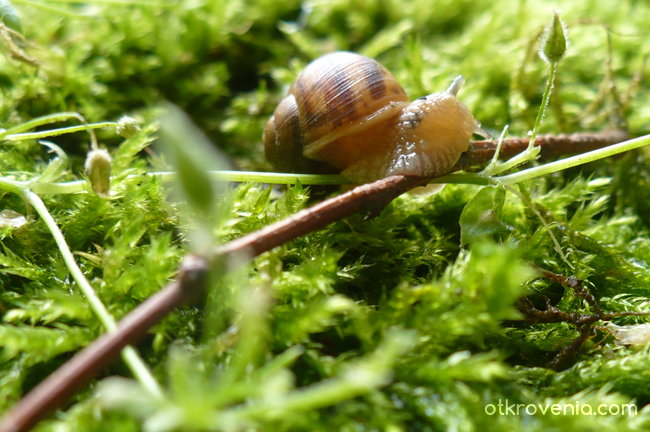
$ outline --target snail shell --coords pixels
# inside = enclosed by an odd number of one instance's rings
[[[375,60],[351,52],[335,52],[313,60],[300,74],[269,120],[264,130],[265,155],[275,169],[287,172],[339,172],[351,180],[362,183],[397,174],[423,176],[438,176],[446,174],[468,147],[470,136],[479,128],[471,113],[455,96],[463,81],[457,79],[447,91],[420,98],[412,102],[393,75]]]

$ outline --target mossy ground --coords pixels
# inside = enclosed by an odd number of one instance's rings
[[[564,323],[525,325],[515,307],[516,298],[533,293],[567,311],[589,313],[589,307],[570,290],[536,276],[529,262],[558,273],[582,278],[605,311],[648,310],[650,290],[650,174],[647,149],[522,184],[517,193],[467,185],[451,185],[430,198],[404,195],[372,221],[354,216],[265,253],[249,265],[215,281],[206,302],[174,311],[137,347],[167,392],[166,401],[155,401],[132,381],[108,377],[131,374],[119,361],[38,430],[506,430],[644,430],[650,422],[650,359],[647,346],[619,347],[605,331],[599,329],[559,373],[544,366],[577,336],[576,328]],[[542,1],[331,1],[102,1],[86,2],[12,0],[20,16],[25,51],[39,62],[38,68],[11,57],[5,44],[0,59],[0,126],[6,128],[52,112],[77,111],[91,121],[115,120],[126,113],[142,121],[143,131],[125,141],[109,130],[99,133],[100,143],[113,155],[115,180],[111,200],[88,194],[44,196],[81,267],[112,313],[120,318],[170,280],[187,247],[188,223],[167,188],[154,178],[126,177],[162,166],[158,154],[145,149],[155,138],[161,103],[168,100],[183,109],[238,169],[268,170],[260,139],[264,123],[301,67],[317,55],[336,49],[354,50],[379,59],[414,97],[445,88],[459,72],[468,80],[460,96],[487,129],[498,132],[507,123],[513,136],[524,135],[534,124],[548,70],[536,54],[538,37],[553,11]],[[0,230],[0,412],[9,408],[29,389],[104,331],[70,277],[47,227],[19,197],[4,192],[0,207],[28,216],[28,223],[17,228],[4,223]],[[588,132],[626,123],[632,136],[649,132],[648,80],[641,78],[645,63],[650,5],[639,1],[600,2],[583,0],[564,5],[561,13],[570,30],[570,50],[562,63],[542,133]],[[221,206],[230,210],[213,230],[222,242],[263,227],[336,190],[319,187],[272,188],[258,183],[229,186]],[[0,148],[0,171],[23,180],[42,173],[52,156],[37,141],[5,142]],[[500,404],[566,404],[596,410],[600,404],[636,404],[638,415],[557,415],[526,412],[489,415],[490,407]],[[88,142],[86,133],[51,138],[70,155],[71,166],[60,180],[79,179]],[[615,319],[616,324],[641,323],[643,318]]]

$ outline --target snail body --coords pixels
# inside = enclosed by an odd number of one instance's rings
[[[479,128],[471,113],[455,96],[462,83],[462,78],[458,78],[447,91],[419,98],[411,102],[408,96],[392,74],[375,60],[351,52],[335,52],[321,57],[308,64],[298,77],[269,120],[264,130],[265,155],[276,170],[287,172],[339,172],[351,180],[361,183],[372,181],[391,175],[438,176],[446,174],[468,147],[471,135]]]

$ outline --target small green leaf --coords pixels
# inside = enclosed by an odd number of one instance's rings
[[[56,154],[56,158],[52,159],[46,168],[37,180],[40,183],[44,183],[53,182],[63,175],[69,164],[68,156],[62,148],[52,142],[40,140],[39,144],[43,145]]]
[[[224,216],[224,210],[217,207],[221,203],[217,198],[218,193],[224,190],[222,183],[216,183],[207,171],[214,170],[225,170],[229,168],[225,158],[219,153],[214,145],[195,127],[184,113],[173,105],[168,105],[166,115],[161,119],[160,140],[169,159],[177,171],[177,191],[189,206],[195,223],[192,239],[195,247],[200,250],[214,245],[213,231],[217,222]]]
[[[505,226],[501,219],[501,212],[504,204],[505,196],[505,190],[503,187],[488,186],[481,189],[465,206],[461,214],[459,223],[461,227],[461,244],[465,245],[473,242],[479,238],[497,233],[504,230]]]

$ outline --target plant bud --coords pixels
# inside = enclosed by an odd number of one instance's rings
[[[94,192],[98,195],[104,197],[108,197],[110,187],[111,165],[111,158],[108,152],[103,149],[89,151],[85,164],[85,172],[88,177]]]
[[[136,135],[141,129],[136,120],[130,116],[124,115],[118,121],[118,125],[116,129],[117,134],[125,138],[130,138]]]
[[[563,58],[566,53],[568,45],[568,33],[564,24],[561,20],[558,13],[554,12],[553,20],[546,28],[541,38],[540,49],[539,53],[541,58],[548,63],[553,64],[558,63]]]

